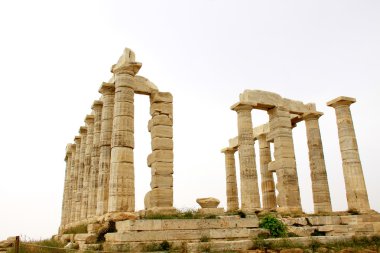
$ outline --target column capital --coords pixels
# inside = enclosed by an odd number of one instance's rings
[[[141,63],[135,61],[135,53],[131,50],[129,48],[125,48],[123,54],[119,59],[117,63],[111,67],[111,72],[115,74],[128,74],[134,76],[135,76],[140,69],[142,65]]]
[[[86,115],[84,122],[87,124],[95,123],[94,122],[94,115]]]
[[[71,154],[72,152],[72,145],[74,144],[69,143],[68,145],[67,143],[66,150],[66,154]]]
[[[328,107],[329,106],[332,107],[336,108],[335,107],[343,105],[350,106],[351,104],[356,102],[356,99],[351,97],[341,96],[340,96],[326,103]]]
[[[253,105],[248,104],[240,102],[238,102],[234,104],[229,108],[232,110],[237,111],[235,112],[244,111],[251,111],[253,109]]]
[[[79,132],[81,135],[86,134],[87,134],[87,127],[83,126],[81,126],[79,130]]]
[[[302,117],[305,121],[313,119],[318,119],[324,114],[321,112],[316,111],[314,112],[307,112],[302,115]]]
[[[75,136],[74,139],[74,141],[76,145],[80,145],[81,140],[81,136]]]
[[[94,100],[93,105],[92,103],[91,109],[96,110],[98,107],[99,109],[103,106],[103,102],[100,100]]]
[[[72,144],[71,145],[71,153],[73,154],[75,152],[76,148],[76,144],[74,143]]]
[[[115,85],[113,83],[109,83],[103,82],[101,85],[101,86],[98,91],[100,91],[98,92],[104,95],[110,95],[115,93]]]
[[[234,153],[238,150],[237,149],[236,147],[227,147],[222,149],[221,148],[221,153]]]

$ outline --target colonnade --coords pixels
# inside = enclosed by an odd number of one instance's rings
[[[152,117],[148,124],[148,129],[152,137],[152,152],[148,157],[148,165],[151,169],[151,189],[145,197],[145,209],[157,212],[173,210],[173,99],[171,94],[167,92],[160,92],[155,85],[145,78],[136,75],[141,67],[141,63],[135,62],[135,55],[131,50],[126,49],[116,65],[112,65],[113,76],[109,82],[103,82],[99,90],[101,98],[93,102],[91,113],[84,118],[85,125],[80,127],[78,136],[74,137],[74,143],[68,144],[66,148],[66,167],[62,209],[61,227],[68,227],[108,213],[123,212],[135,212],[134,152],[134,98],[135,94],[149,95],[151,108],[150,113]]]
[[[293,140],[292,129],[299,121],[305,121],[309,154],[310,173],[311,177],[314,208],[314,213],[327,213],[332,212],[332,208],[319,124],[318,119],[324,114],[317,111],[314,104],[305,104],[301,102],[284,98],[274,93],[255,90],[246,90],[240,96],[240,101],[230,108],[237,112],[238,122],[238,136],[230,140],[229,147],[222,149],[226,160],[226,183],[227,211],[235,211],[239,209],[239,205],[234,152],[238,151],[240,168],[240,194],[241,202],[240,209],[246,212],[252,212],[259,208],[289,213],[296,212],[302,212]],[[343,169],[347,196],[348,208],[362,212],[370,210],[367,193],[349,106],[357,100],[346,97],[339,97],[327,103],[327,105],[335,108],[338,128],[340,146],[343,163]],[[270,118],[268,123],[254,128],[252,126],[251,111],[255,109],[266,110]],[[257,139],[259,143],[261,183],[261,204],[259,195],[254,145]],[[270,143],[273,143],[274,151],[273,162],[271,156]],[[276,173],[277,183],[275,186],[273,173]]]

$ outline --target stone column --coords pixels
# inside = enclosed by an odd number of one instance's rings
[[[274,209],[277,207],[276,198],[275,185],[273,176],[273,172],[268,171],[268,165],[271,161],[271,156],[270,143],[265,139],[267,138],[266,134],[262,134],[257,137],[259,143],[260,161],[261,183],[262,199],[262,203],[263,209]]]
[[[87,138],[87,128],[83,126],[81,126],[79,131],[81,138],[81,142],[79,160],[78,182],[77,187],[77,200],[76,198],[77,203],[76,207],[77,209],[77,213],[75,213],[79,216],[77,217],[77,221],[80,221],[86,218],[82,213],[83,204],[82,200],[83,194],[83,187],[85,163],[85,154]]]
[[[71,221],[74,222],[78,221],[78,217],[80,217],[80,214],[77,214],[77,194],[78,180],[79,166],[79,162],[81,143],[81,136],[75,136],[74,141],[76,145],[75,146],[75,154],[73,157],[74,161],[73,166],[74,164],[74,168],[72,168],[73,172],[73,182],[72,201],[72,206]]]
[[[319,125],[318,121],[319,117],[323,115],[323,113],[317,112],[311,112],[313,113],[308,113],[303,116],[305,121],[307,136],[307,140],[309,151],[309,158],[311,178],[312,184],[314,207],[314,213],[325,213],[332,212],[332,209],[330,195],[328,181],[324,157],[324,155],[321,137]]]
[[[346,195],[349,209],[364,212],[370,210],[367,192],[361,163],[358,148],[350,107],[351,104],[356,102],[356,98],[344,97],[339,97],[327,103],[327,105],[335,109],[338,128],[338,132],[343,166],[344,180],[345,178]]]
[[[109,184],[110,169],[111,149],[111,142],[113,119],[114,103],[115,89],[114,84],[110,83],[103,83],[99,90],[99,91],[103,96],[103,104],[101,120],[100,145],[99,170],[98,183],[97,202],[97,206],[96,215],[101,215],[105,214],[108,210]]]
[[[68,222],[69,209],[70,204],[68,200],[69,193],[70,189],[70,183],[71,163],[71,156],[72,158],[71,144],[66,145],[66,151],[65,160],[66,164],[65,177],[64,185],[63,198],[62,205],[61,222],[61,226],[66,225]]]
[[[256,168],[254,141],[252,127],[251,110],[254,108],[250,105],[239,103],[237,103],[230,108],[238,113],[238,135],[240,171],[241,189],[241,209],[246,212],[253,212],[255,208],[260,208],[260,197],[258,185],[258,180]]]
[[[267,140],[273,140],[274,144],[274,160],[268,164],[269,171],[276,171],[277,179],[277,187],[278,192],[277,201],[277,211],[286,213],[297,212],[302,212],[298,179],[295,156],[292,132],[292,126],[290,114],[286,108],[280,107],[276,107],[267,111],[270,119],[269,123],[270,131]]]
[[[111,165],[110,172],[109,193],[108,212],[117,212],[128,211],[133,212],[135,208],[135,196],[134,173],[133,155],[134,143],[134,78],[141,66],[141,62],[136,64],[133,51],[129,51],[120,58],[118,63],[112,67],[112,71],[115,76],[115,101],[113,117],[113,123],[111,147]]]
[[[148,165],[151,169],[152,180],[151,183],[151,190],[146,195],[144,199],[145,209],[156,210],[159,212],[168,212],[173,211],[173,147],[173,98],[171,93],[167,92],[156,92],[150,95],[150,113],[152,117],[148,124],[148,129],[151,134],[151,144],[152,152],[148,157]]]
[[[93,138],[93,142],[91,154],[91,165],[89,187],[88,204],[87,217],[92,217],[96,215],[97,198],[98,184],[99,162],[100,148],[99,144],[100,140],[101,123],[101,119],[103,103],[102,101],[97,100],[92,104],[92,109],[94,113],[94,119]]]
[[[73,206],[75,199],[74,197],[75,195],[74,191],[75,187],[75,160],[76,144],[71,144],[71,158],[69,179],[70,181],[69,185],[68,200],[67,199],[68,203],[67,210],[68,210],[67,219],[67,224],[73,222],[74,214]]]
[[[226,180],[226,185],[227,207],[227,212],[233,212],[238,210],[239,208],[238,190],[237,187],[236,171],[235,164],[235,159],[234,155],[236,151],[236,148],[225,148],[220,151],[225,154],[225,158]]]
[[[85,152],[84,164],[84,168],[83,185],[82,198],[81,217],[87,218],[88,216],[87,212],[88,210],[89,188],[90,184],[91,177],[90,179],[91,163],[91,156],[93,144],[94,119],[94,115],[86,115],[85,122],[87,129],[86,147]]]

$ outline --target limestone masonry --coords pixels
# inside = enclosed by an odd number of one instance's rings
[[[244,90],[238,102],[231,107],[237,114],[238,136],[229,140],[229,145],[221,150],[225,157],[226,193],[227,205],[226,210],[218,206],[220,201],[214,197],[198,198],[197,203],[201,206],[196,212],[197,216],[190,219],[179,219],[178,212],[173,206],[173,99],[170,92],[162,92],[149,80],[137,74],[143,64],[135,61],[135,54],[129,49],[125,49],[123,54],[111,70],[113,77],[107,82],[102,83],[99,89],[100,97],[91,104],[92,112],[84,117],[84,125],[79,127],[79,133],[66,148],[66,165],[61,224],[56,239],[69,243],[67,247],[78,247],[82,250],[148,251],[151,243],[169,242],[172,248],[180,248],[184,252],[197,252],[209,250],[216,251],[249,249],[252,245],[252,239],[267,231],[259,227],[259,216],[264,213],[273,213],[288,225],[288,231],[305,238],[299,240],[306,243],[311,241],[310,236],[323,233],[322,242],[359,235],[380,234],[380,215],[370,209],[350,108],[355,99],[348,97],[339,97],[326,103],[335,109],[347,199],[349,212],[333,212],[332,208],[322,141],[318,120],[324,114],[316,110],[315,104],[292,100],[271,92],[255,90]],[[151,189],[144,197],[145,210],[135,210],[134,144],[134,94],[150,96],[150,113],[152,118],[147,123],[151,138],[151,153],[147,158],[147,164],[151,169]],[[314,207],[314,215],[306,215],[302,211],[292,131],[301,120],[305,122],[308,146]],[[266,124],[253,127],[254,117],[253,109],[267,111],[269,120]],[[152,219],[153,215],[170,216],[178,219]],[[255,142],[259,144],[259,154],[255,154]],[[80,226],[87,228],[81,232],[76,231]],[[240,170],[236,171],[236,154]],[[262,177],[259,183],[258,168]],[[288,216],[297,214],[298,218],[292,218]],[[240,182],[236,180],[240,172]],[[237,190],[240,183],[240,195]],[[258,188],[261,183],[261,194]]]

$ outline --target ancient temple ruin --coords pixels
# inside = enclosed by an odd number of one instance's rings
[[[148,165],[151,169],[151,190],[146,195],[144,201],[145,209],[157,212],[169,212],[173,209],[173,98],[169,92],[160,92],[154,84],[144,77],[136,75],[141,67],[141,63],[135,61],[135,54],[127,48],[116,64],[112,66],[113,78],[108,82],[104,82],[99,89],[100,98],[94,101],[91,107],[92,112],[84,118],[85,125],[79,128],[79,135],[74,137],[74,143],[68,144],[66,150],[66,168],[61,227],[69,227],[109,213],[128,212],[135,212],[135,204],[134,159],[133,153],[134,145],[134,98],[135,94],[149,95],[150,99],[150,113],[152,117],[148,124],[148,129],[151,135],[151,141],[152,153],[147,157]]]
[[[241,204],[241,210],[251,212],[261,208],[285,213],[302,212],[292,134],[292,130],[300,121],[305,121],[309,154],[310,170],[315,213],[332,213],[332,208],[320,130],[318,120],[324,113],[317,111],[314,103],[305,104],[299,101],[283,98],[275,93],[257,90],[246,90],[240,96],[240,101],[230,108],[237,112],[238,122],[238,136],[229,140],[229,146],[221,150],[225,155],[226,177],[227,210],[231,211],[239,209],[234,152],[238,151],[240,168]],[[356,102],[355,98],[339,97],[327,103],[327,105],[335,108],[337,121],[340,146],[342,158],[347,200],[349,209],[364,212],[370,211],[369,203],[350,110],[350,104]],[[270,122],[253,128],[251,112],[254,109],[267,111]],[[261,199],[262,205],[261,207],[256,162],[256,156],[254,146],[256,139],[259,143],[261,183],[262,194]],[[271,159],[270,143],[274,143],[274,160]],[[276,188],[274,183],[273,172],[277,177],[277,183]],[[275,189],[278,191],[277,197]]]
[[[207,252],[251,249],[254,237],[269,232],[259,226],[260,215],[271,213],[278,216],[288,227],[288,231],[300,237],[303,243],[310,243],[314,240],[325,242],[349,238],[353,236],[380,234],[380,215],[370,208],[349,105],[355,102],[355,98],[339,97],[326,104],[335,108],[348,206],[351,212],[333,212],[332,208],[321,135],[318,120],[324,114],[316,110],[316,105],[288,99],[267,91],[247,90],[240,94],[239,102],[230,108],[237,112],[238,130],[237,137],[230,139],[228,147],[222,149],[225,161],[227,209],[218,208],[219,200],[214,198],[196,199],[201,207],[194,216],[184,218],[173,206],[173,96],[168,92],[161,92],[150,80],[137,75],[142,63],[135,62],[135,54],[126,48],[116,65],[112,66],[113,77],[99,88],[100,97],[92,103],[90,114],[85,116],[84,125],[79,127],[79,135],[74,137],[74,142],[67,145],[65,158],[66,166],[61,225],[56,239],[82,250],[98,250],[130,252],[150,251],[152,245],[163,243],[181,252]],[[151,170],[151,189],[144,197],[145,210],[135,210],[134,150],[134,94],[148,95],[150,99],[150,113],[152,117],[148,123],[152,152],[146,159]],[[302,214],[292,130],[300,121],[305,121],[309,153],[310,169],[315,215]],[[252,127],[252,109],[268,111],[269,120],[265,125]],[[261,195],[259,189],[259,181],[254,144],[257,140],[259,147],[259,165],[261,177]],[[236,172],[235,155],[237,151],[240,171]],[[171,219],[163,219],[155,215],[169,215]],[[84,226],[86,231],[75,230]],[[240,183],[240,201],[238,190],[238,183]],[[236,180],[240,172],[240,182]]]

